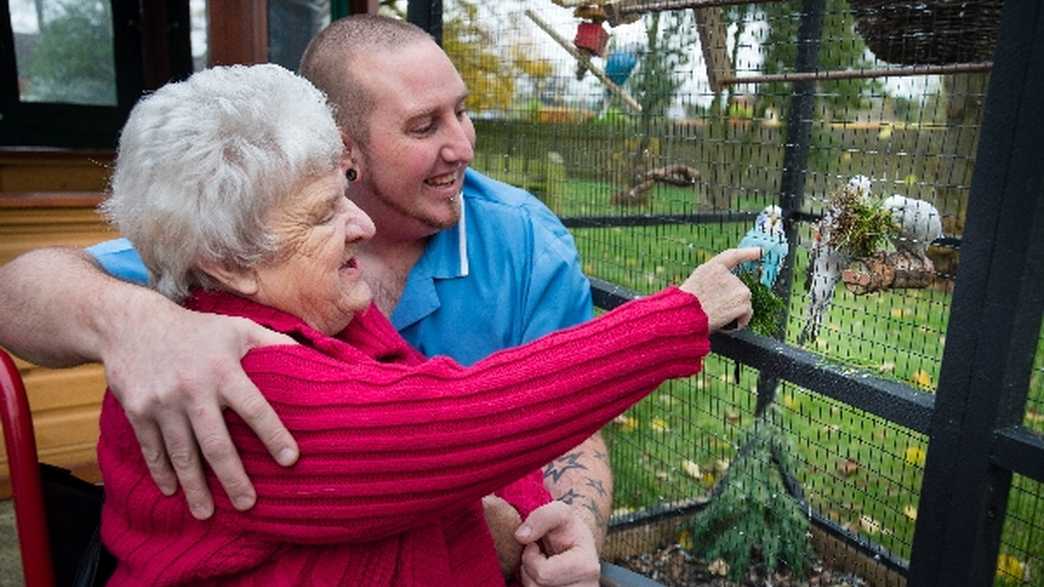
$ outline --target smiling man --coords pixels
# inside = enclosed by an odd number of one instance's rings
[[[557,218],[532,195],[467,169],[474,155],[475,132],[464,106],[468,90],[446,55],[421,29],[394,19],[361,15],[334,22],[312,42],[302,62],[302,73],[331,98],[353,166],[347,195],[375,221],[376,234],[359,256],[376,300],[405,338],[427,355],[448,354],[464,364],[592,317],[589,283],[583,275],[573,240]],[[0,269],[0,343],[34,362],[55,367],[98,359],[104,363],[110,386],[132,423],[155,482],[169,495],[180,485],[195,517],[207,518],[214,510],[198,457],[201,452],[237,508],[249,509],[257,498],[227,433],[221,411],[227,406],[249,423],[278,462],[288,466],[296,460],[297,445],[241,369],[238,360],[254,346],[280,343],[283,339],[246,321],[194,313],[173,304],[145,287],[149,275],[127,241],[112,241],[84,251],[51,248],[30,253]],[[551,496],[572,506],[551,509],[538,526],[566,551],[572,544],[601,542],[610,510],[612,483],[604,442],[597,436],[483,502],[505,572],[519,566],[521,545],[512,534],[523,519]],[[532,545],[524,556],[523,581],[541,584],[526,573],[550,562]],[[572,583],[569,567],[541,577]],[[584,525],[554,516],[571,510]],[[122,282],[99,273],[98,265]]]
[[[495,352],[591,318],[590,284],[582,274],[574,242],[559,220],[532,195],[467,169],[474,156],[475,131],[465,107],[468,89],[445,53],[420,29],[397,20],[359,15],[333,23],[312,41],[302,60],[301,73],[330,97],[357,174],[347,193],[373,219],[378,231],[360,255],[378,304],[407,340],[427,355],[448,355],[467,365]],[[601,545],[611,505],[612,480],[604,441],[597,435],[558,460],[486,500],[487,513],[505,572],[517,566],[521,550],[511,533],[545,494],[567,502]]]

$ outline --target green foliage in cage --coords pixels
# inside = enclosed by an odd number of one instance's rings
[[[865,258],[879,251],[899,230],[890,211],[882,208],[880,199],[875,197],[864,197],[851,190],[841,189],[831,198],[831,206],[834,211],[830,229],[830,238],[834,246],[855,258]]]
[[[788,492],[783,475],[784,471],[792,470],[792,450],[782,430],[770,422],[778,417],[778,408],[771,406],[762,416],[756,419],[744,445],[707,508],[695,516],[690,527],[697,555],[708,561],[723,559],[728,566],[728,576],[735,581],[743,580],[755,564],[770,570],[787,570],[797,577],[806,576],[814,555],[810,541],[809,520],[799,503]]]
[[[739,273],[739,277],[750,290],[752,295],[751,301],[753,310],[753,315],[748,327],[751,331],[764,336],[777,336],[777,329],[782,320],[783,313],[786,309],[786,305],[782,298],[776,294],[771,289],[760,282],[759,277],[753,272],[745,271]]]

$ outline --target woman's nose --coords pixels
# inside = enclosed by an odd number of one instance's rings
[[[351,200],[348,200],[349,212],[347,220],[346,239],[350,242],[367,240],[373,237],[375,233],[375,226],[369,216]]]

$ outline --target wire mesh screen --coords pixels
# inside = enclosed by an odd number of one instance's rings
[[[680,281],[695,267],[723,249],[737,246],[761,218],[779,219],[783,186],[804,182],[803,198],[788,217],[790,262],[781,264],[775,288],[784,295],[776,323],[784,325],[783,339],[851,369],[854,378],[869,373],[934,394],[940,368],[986,86],[989,48],[961,52],[959,39],[996,39],[998,1],[962,19],[925,20],[896,12],[880,2],[829,0],[825,3],[812,114],[804,120],[795,111],[795,79],[803,15],[795,1],[609,15],[574,6],[579,2],[444,0],[444,46],[471,90],[469,106],[479,139],[473,168],[536,194],[571,227],[587,273],[645,294]],[[699,376],[667,385],[606,428],[615,476],[614,521],[620,530],[610,537],[607,554],[665,583],[686,584],[735,574],[696,531],[716,500],[728,499],[725,484],[748,476],[737,469],[771,461],[788,499],[823,522],[809,529],[818,554],[812,568],[826,583],[899,584],[912,544],[928,437],[797,386],[783,383],[766,415],[755,417],[758,372],[712,355]],[[1020,478],[1013,489],[997,577],[1006,584],[1041,584],[1041,486]],[[824,266],[814,261],[838,252],[836,212],[843,197],[854,192],[868,217],[884,209],[889,228],[867,227],[868,239]],[[1044,432],[1044,359],[1037,352],[1025,425]],[[808,124],[807,157],[788,167],[797,150],[793,130]],[[927,67],[922,75],[890,75],[903,66]],[[930,41],[934,29],[938,46],[930,50],[910,45]],[[917,260],[912,269],[894,256],[901,252]],[[903,224],[915,208],[918,226]],[[749,535],[733,533],[732,541],[749,541]],[[754,450],[764,436],[768,452]]]

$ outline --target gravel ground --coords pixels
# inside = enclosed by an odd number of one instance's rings
[[[810,575],[802,579],[779,573],[766,573],[762,570],[752,570],[745,582],[738,584],[723,577],[727,571],[723,561],[705,561],[698,559],[679,545],[675,544],[652,553],[629,557],[615,563],[620,566],[641,574],[670,587],[733,587],[740,585],[747,587],[795,587],[799,586],[830,587],[867,587],[868,583],[858,576],[825,567],[819,560],[814,563]]]

